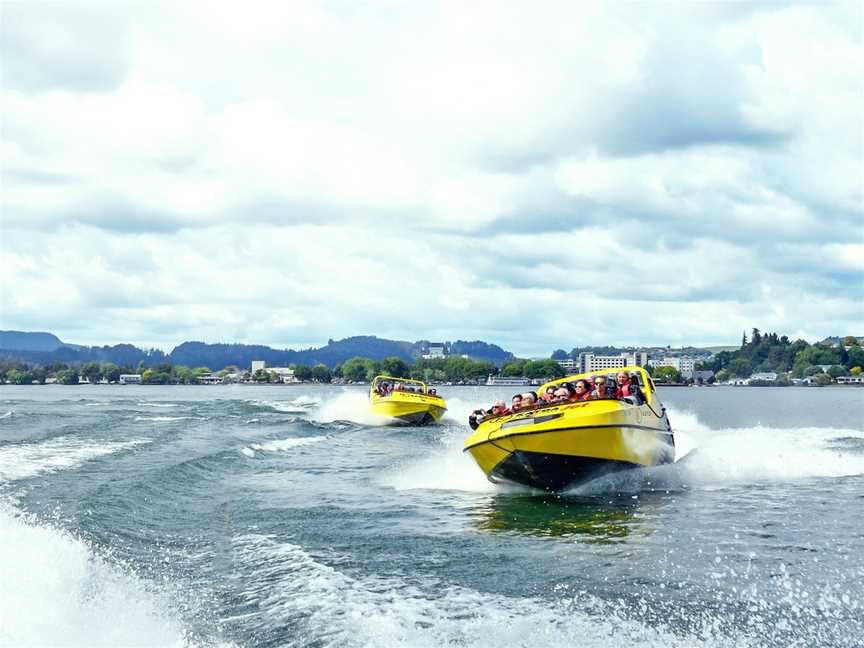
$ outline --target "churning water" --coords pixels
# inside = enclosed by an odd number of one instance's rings
[[[864,646],[864,389],[669,389],[661,393],[677,435],[677,464],[610,477],[555,496],[492,486],[461,448],[469,409],[508,394],[487,388],[442,388],[450,409],[443,426],[386,427],[367,413],[365,391],[351,388],[280,387],[0,386],[0,646],[621,646]]]

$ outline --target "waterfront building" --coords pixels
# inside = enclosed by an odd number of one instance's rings
[[[198,377],[196,381],[200,384],[208,384],[212,385],[217,384],[221,384],[224,382],[222,377],[212,374],[206,374]]]
[[[250,373],[254,374],[256,371],[266,369],[266,362],[262,360],[253,360],[251,363]]]
[[[523,386],[531,384],[531,380],[526,377],[513,377],[493,376],[489,375],[485,384],[488,386]]]
[[[121,374],[119,377],[119,384],[142,384],[142,374]]]
[[[755,373],[751,375],[750,380],[754,380],[770,382],[776,382],[778,375],[774,372],[763,372],[761,373]]]
[[[860,385],[864,385],[864,375],[860,375],[854,376],[840,376],[836,378],[837,384]]]
[[[610,369],[628,366],[647,366],[647,353],[641,351],[632,353],[622,353],[616,356],[606,356],[596,355],[592,353],[583,353],[579,354],[577,363],[580,373]]]
[[[296,383],[300,382],[295,375],[294,369],[287,367],[271,367],[266,369],[266,371],[275,377],[277,382],[288,383]]]
[[[425,350],[421,355],[421,359],[443,359],[447,355],[445,343],[434,343],[430,342]]]
[[[563,360],[559,360],[555,361],[563,368],[566,373],[577,373],[577,361],[571,358],[568,358]]]
[[[696,359],[691,356],[665,356],[659,359],[652,359],[650,362],[651,366],[658,367],[671,367],[677,370],[683,375],[684,375],[695,370]]]

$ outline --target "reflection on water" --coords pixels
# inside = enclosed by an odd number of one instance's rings
[[[606,544],[621,542],[634,533],[643,535],[651,530],[645,528],[646,516],[646,507],[653,508],[654,502],[616,496],[594,497],[583,497],[568,495],[547,495],[541,496],[522,494],[498,494],[489,499],[479,518],[479,527],[484,530],[509,532],[519,534],[552,537],[580,536],[583,542]]]

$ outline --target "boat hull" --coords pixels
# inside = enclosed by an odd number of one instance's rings
[[[439,421],[447,410],[443,399],[430,397],[422,394],[404,393],[395,393],[383,398],[374,398],[370,403],[370,408],[375,414],[413,425],[420,425],[432,423]]]
[[[674,439],[664,411],[658,415],[649,407],[625,404],[613,399],[548,407],[528,413],[519,413],[482,423],[466,442],[464,450],[469,452],[490,480],[512,482],[544,490],[560,490],[613,472],[668,463],[674,460]]]

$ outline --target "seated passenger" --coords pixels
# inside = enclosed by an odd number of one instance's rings
[[[469,425],[472,429],[476,429],[483,420],[491,416],[502,416],[510,413],[503,400],[495,400],[489,410],[478,409],[473,411],[469,416]]]
[[[594,379],[594,388],[591,392],[591,399],[602,399],[607,398],[606,383],[605,377],[601,376],[596,376]]]
[[[522,409],[530,408],[536,405],[538,400],[536,392],[532,391],[522,394]]]
[[[522,394],[517,394],[512,397],[511,404],[511,411],[516,411],[522,408]]]
[[[618,385],[616,392],[616,398],[621,399],[625,397],[630,397],[634,398],[637,404],[641,404],[645,400],[639,387],[637,376],[631,376],[624,372],[619,372],[616,378]]]
[[[548,386],[541,396],[541,400],[546,403],[550,403],[554,402],[556,390],[560,387],[552,386]]]
[[[588,400],[591,395],[591,390],[587,381],[583,379],[579,379],[576,383],[574,387],[574,391],[573,400],[580,401]]]
[[[432,396],[437,396],[437,390],[433,388],[431,388],[428,390],[428,394]]]
[[[556,390],[553,397],[553,403],[561,403],[565,402],[569,400],[571,396],[571,392],[568,388],[563,386],[559,386]]]
[[[494,416],[499,416],[511,413],[507,408],[503,400],[495,400],[490,410],[490,414]]]

